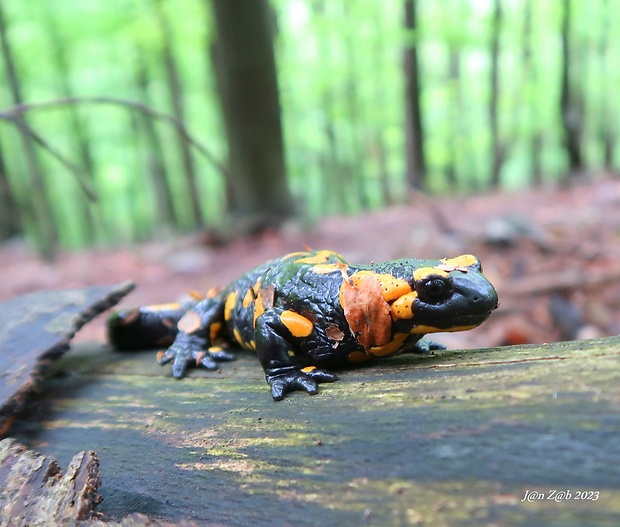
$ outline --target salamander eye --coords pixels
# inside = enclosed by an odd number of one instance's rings
[[[421,299],[422,300],[427,302],[436,303],[444,300],[451,292],[451,284],[448,280],[438,277],[434,277],[423,282],[418,289],[418,293]]]

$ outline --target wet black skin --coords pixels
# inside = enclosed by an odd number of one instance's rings
[[[474,258],[467,267],[459,266],[453,270],[442,268],[443,261],[407,259],[367,265],[344,264],[344,259],[338,254],[325,251],[295,254],[271,261],[254,269],[229,285],[216,296],[179,309],[176,313],[166,312],[169,328],[187,311],[185,320],[199,321],[189,325],[181,323],[174,342],[159,360],[162,365],[172,361],[173,377],[181,378],[189,365],[198,365],[208,369],[216,369],[219,362],[233,360],[235,355],[226,348],[232,346],[255,350],[263,368],[274,399],[281,400],[287,392],[301,389],[312,395],[318,392],[318,383],[338,380],[335,375],[319,367],[347,363],[353,352],[368,353],[350,329],[339,297],[345,274],[348,278],[358,271],[369,271],[382,275],[390,275],[407,282],[418,295],[412,305],[413,316],[407,319],[394,319],[391,325],[391,336],[407,334],[402,344],[388,354],[429,351],[443,346],[422,339],[423,334],[415,331],[421,326],[432,331],[452,331],[482,323],[498,305],[496,290],[482,274],[480,264]],[[285,326],[281,317],[284,312],[298,314],[311,323],[311,331],[297,336]],[[146,330],[136,327],[134,314],[131,344],[136,347],[137,334],[141,333],[145,348],[150,346],[149,335],[158,334],[152,323],[155,314],[142,307],[151,328]],[[123,325],[121,313],[110,326],[110,333],[117,346],[123,348],[123,339],[118,330]],[[413,274],[417,268],[440,268],[416,281]],[[341,266],[330,272],[316,272],[322,265]],[[255,308],[262,312],[255,316]]]

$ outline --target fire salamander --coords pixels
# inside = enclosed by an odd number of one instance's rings
[[[439,260],[403,259],[366,265],[348,264],[342,256],[332,251],[321,250],[292,253],[257,267],[220,291],[196,303],[147,307],[113,314],[108,321],[111,342],[120,349],[172,346],[159,355],[159,364],[172,363],[172,376],[181,378],[189,364],[216,370],[219,362],[234,360],[229,345],[255,351],[263,368],[274,400],[281,400],[289,391],[302,390],[312,395],[318,393],[318,383],[337,381],[337,376],[321,368],[325,365],[359,363],[400,353],[421,352],[444,347],[421,338],[427,333],[468,330],[481,324],[498,305],[497,292],[483,275],[480,263],[472,254]]]

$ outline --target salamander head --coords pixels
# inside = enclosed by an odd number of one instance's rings
[[[393,322],[398,331],[416,334],[423,334],[444,331],[458,331],[472,329],[488,318],[492,311],[498,307],[498,296],[492,284],[483,276],[481,265],[478,259],[470,254],[454,258],[435,261],[429,260],[398,260],[398,269],[394,268],[392,272],[402,278],[405,272],[410,275],[407,280],[412,290],[400,296],[391,303],[391,314]]]

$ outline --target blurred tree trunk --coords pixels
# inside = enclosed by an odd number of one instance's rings
[[[47,33],[51,42],[51,52],[54,63],[54,68],[60,87],[61,93],[68,98],[73,98],[75,94],[72,88],[70,80],[71,73],[67,58],[66,41],[59,33],[54,19],[51,4],[46,4],[45,22]],[[67,109],[71,131],[71,139],[76,142],[75,146],[80,158],[81,164],[84,170],[86,180],[94,187],[95,166],[87,130],[76,106],[69,105]],[[93,209],[86,196],[82,195],[79,208],[81,216],[81,235],[83,241],[94,242],[96,238],[96,222]]]
[[[376,159],[381,193],[382,204],[388,206],[393,205],[395,201],[391,190],[388,161],[387,151],[384,138],[383,131],[379,129],[375,129],[370,137],[368,141],[372,156]]]
[[[215,17],[217,37],[213,45],[213,54],[228,143],[230,178],[234,199],[234,212],[243,219],[248,229],[260,229],[269,225],[277,224],[294,213],[294,203],[287,184],[277,75],[273,43],[275,30],[275,15],[267,0],[211,0]]]
[[[613,68],[609,59],[609,38],[611,13],[609,7],[609,0],[603,0],[603,7],[602,25],[599,43],[599,52],[601,69],[600,74],[600,78],[605,80],[602,89],[601,105],[602,111],[600,115],[599,136],[602,144],[603,156],[603,163],[605,168],[609,173],[614,172],[614,163],[616,139],[616,132],[618,124],[615,115],[618,107],[615,95],[616,88],[613,84],[609,82],[611,68]]]
[[[147,156],[147,169],[152,182],[156,199],[156,212],[158,224],[167,226],[180,227],[180,222],[174,206],[174,202],[166,167],[164,156],[164,149],[154,121],[150,116],[142,115],[141,125],[145,135]],[[141,100],[151,106],[148,88],[149,82],[149,74],[146,66],[147,62],[143,48],[139,48],[136,73],[137,85],[141,93]]]
[[[490,48],[491,64],[490,78],[491,84],[491,92],[489,106],[489,115],[491,139],[491,185],[495,187],[499,186],[501,169],[504,163],[506,156],[506,147],[503,143],[500,135],[498,110],[500,93],[499,74],[500,40],[502,25],[502,19],[503,15],[502,10],[501,0],[494,0],[491,40]]]
[[[581,140],[583,129],[583,107],[581,93],[572,79],[572,73],[573,59],[571,43],[571,16],[572,0],[564,0],[563,5],[561,32],[562,56],[560,110],[564,136],[564,143],[569,163],[569,169],[572,174],[576,174],[584,169]]]
[[[24,175],[28,178],[31,192],[30,200],[24,208],[27,219],[33,226],[35,234],[37,247],[43,257],[47,260],[53,259],[58,237],[57,231],[47,193],[43,176],[43,172],[37,154],[35,144],[28,132],[29,130],[25,117],[19,114],[13,121],[19,131],[27,165],[27,171]],[[5,80],[15,105],[20,104],[24,102],[9,40],[7,34],[7,27],[2,3],[0,1],[0,44],[5,68]]]
[[[425,186],[426,170],[426,163],[424,149],[424,133],[421,112],[421,87],[418,57],[418,39],[417,0],[405,0],[404,6],[405,10],[405,27],[409,35],[408,43],[404,52],[405,102],[406,123],[405,121],[406,137],[407,179],[408,184],[416,188],[421,188]]]
[[[536,86],[539,80],[538,72],[532,61],[533,53],[533,33],[532,28],[533,8],[534,0],[527,0],[525,4],[523,13],[524,19],[522,36],[521,57],[523,73],[522,78],[523,82],[519,90],[521,96],[528,93],[534,92],[527,89],[528,85],[532,86]],[[538,124],[538,117],[537,112],[538,104],[531,95],[524,101],[528,109],[527,135],[529,144],[531,177],[534,184],[538,186],[542,184],[542,157],[543,135]],[[519,113],[522,111],[519,105],[515,105],[515,111]],[[517,116],[515,120],[519,120]]]
[[[372,158],[376,160],[379,180],[382,203],[385,205],[393,205],[395,201],[391,186],[389,162],[388,161],[389,156],[385,138],[386,131],[384,127],[378,124],[373,120],[367,138],[368,149],[370,150]],[[371,64],[379,65],[385,63],[385,52],[386,46],[384,34],[388,31],[384,18],[377,21],[376,32],[372,41],[371,50],[372,52],[368,58]],[[373,98],[380,102],[384,97],[384,83],[381,74],[375,78],[373,85]],[[377,115],[374,109],[371,115]]]
[[[186,117],[184,96],[181,78],[175,55],[172,32],[161,0],[154,0],[155,12],[161,33],[163,45],[162,52],[165,66],[169,97],[174,117],[179,121],[185,123]],[[200,194],[197,182],[196,172],[190,144],[182,137],[178,136],[177,146],[181,156],[188,191],[187,198],[194,226],[199,226],[203,225],[200,202]]]
[[[336,129],[334,115],[337,114],[337,101],[334,93],[335,87],[330,83],[320,86],[320,105],[323,115],[322,124],[326,147],[321,150],[321,173],[323,180],[321,190],[324,196],[322,200],[325,211],[342,213],[355,211],[355,194],[348,191],[349,182],[348,178],[349,174],[341,159],[342,148],[341,144],[342,134],[337,134]],[[325,35],[318,41],[319,53],[327,71],[333,71],[336,66],[332,65],[332,60],[337,54],[332,37]],[[315,22],[319,28],[330,15],[326,11],[326,0],[312,0],[311,7]]]
[[[348,117],[349,142],[350,148],[345,170],[348,174],[348,180],[347,191],[355,195],[355,209],[359,211],[359,207],[368,208],[370,203],[366,187],[364,167],[367,163],[362,162],[366,156],[359,149],[360,144],[359,137],[363,132],[365,124],[359,116],[362,105],[359,99],[358,88],[359,76],[356,68],[358,61],[356,50],[358,46],[357,35],[349,27],[344,33],[344,53],[347,73],[346,78],[346,88],[345,93]],[[345,1],[342,5],[345,20],[355,20],[355,14],[351,12],[351,4]]]
[[[447,183],[452,189],[456,189],[458,185],[459,143],[462,130],[463,109],[461,87],[461,60],[459,46],[454,45],[450,45],[449,52],[448,79],[450,94],[451,96],[449,102],[452,125],[449,130],[449,136],[447,140],[449,148],[449,153],[445,171]]]
[[[3,153],[0,149],[0,242],[21,233],[22,229],[21,220],[18,204],[12,192],[8,179],[6,168],[4,161]]]

